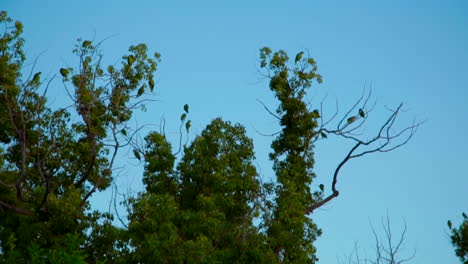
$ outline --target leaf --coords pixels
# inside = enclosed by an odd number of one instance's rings
[[[23,25],[20,21],[16,21],[15,23],[15,27],[17,30],[18,31],[22,31]]]
[[[186,119],[187,115],[188,114],[184,113],[181,115],[181,121],[184,121]]]
[[[324,191],[324,185],[322,184],[320,184],[319,187],[322,192]]]
[[[125,129],[122,129],[121,132],[124,136],[127,136],[127,133]]]
[[[323,137],[321,138],[327,138],[328,137],[326,133],[325,132],[321,132],[321,134],[319,134]]]
[[[296,55],[295,62],[296,63],[301,60],[304,53],[302,50],[301,52],[300,52]]]
[[[189,105],[187,104],[185,104],[183,108],[186,113],[190,112],[189,111]]]
[[[451,228],[452,230],[452,224],[450,220],[449,221],[448,219],[447,224],[450,230]]]
[[[462,213],[463,218],[466,219],[468,218],[466,214],[464,213]]]
[[[150,89],[151,92],[153,92],[154,86],[154,80],[151,78],[148,82]]]
[[[141,161],[141,157],[139,151],[135,149],[133,151],[134,155],[137,159]]]
[[[83,41],[82,46],[84,48],[88,47],[91,43],[92,42],[88,40],[84,40],[86,41]]]
[[[352,117],[351,117],[347,119],[347,123],[349,124],[353,123],[356,119],[356,117],[354,116]]]
[[[137,94],[138,97],[142,95],[144,92],[144,86],[141,86],[138,91]]]
[[[191,126],[191,120],[188,120],[185,126],[186,126],[186,130],[188,133]]]
[[[132,65],[135,60],[134,56],[133,55],[129,55],[127,58],[127,63],[130,65]]]
[[[359,109],[359,114],[363,119],[365,117],[365,113],[363,109]]]
[[[68,69],[64,68],[61,68],[60,71],[61,75],[66,78],[69,72]]]

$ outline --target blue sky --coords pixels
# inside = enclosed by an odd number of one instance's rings
[[[291,56],[304,49],[317,61],[324,83],[311,88],[309,99],[313,106],[326,94],[332,104],[336,98],[343,108],[350,105],[370,83],[377,103],[374,121],[385,119],[384,106],[395,106],[404,101],[407,112],[401,122],[405,125],[413,116],[426,121],[409,145],[390,153],[377,154],[354,160],[343,168],[339,184],[340,196],[322,210],[315,212],[313,218],[323,230],[323,236],[316,242],[320,263],[337,263],[337,256],[350,253],[356,241],[362,249],[372,250],[373,242],[370,221],[378,228],[382,217],[389,213],[396,233],[404,221],[408,227],[406,248],[409,255],[416,247],[416,256],[411,263],[458,263],[449,241],[446,223],[449,218],[459,224],[462,211],[468,212],[468,174],[466,169],[468,116],[468,2],[462,0],[444,1],[336,1],[278,1],[122,1],[50,1],[2,0],[0,8],[8,11],[10,16],[25,24],[26,50],[29,60],[42,53],[37,67],[46,75],[56,74],[59,68],[76,62],[70,51],[78,37],[100,40],[109,37],[103,44],[106,62],[115,63],[126,51],[129,45],[144,42],[153,50],[162,54],[155,97],[158,101],[148,107],[148,112],[137,115],[138,123],[159,123],[161,117],[166,116],[168,133],[175,136],[183,103],[191,106],[192,138],[213,118],[218,116],[244,124],[255,143],[258,166],[264,178],[272,177],[268,157],[270,138],[261,136],[255,130],[265,133],[277,132],[278,126],[255,99],[261,100],[274,108],[275,102],[266,82],[258,73],[258,49],[264,46],[286,50]],[[347,144],[330,139],[316,145],[316,185],[330,182],[333,169],[346,153]],[[119,178],[121,188],[140,189],[138,169],[128,169],[127,174]],[[54,104],[62,104],[65,93],[60,82],[56,80],[49,90]],[[128,168],[137,163],[129,161]]]

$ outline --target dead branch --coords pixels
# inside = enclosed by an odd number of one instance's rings
[[[372,224],[371,224],[372,231],[374,238],[375,249],[374,256],[371,258],[367,257],[363,258],[359,257],[359,252],[356,242],[352,252],[347,258],[347,264],[358,264],[362,263],[375,264],[402,264],[407,262],[413,259],[416,254],[416,249],[408,256],[404,256],[404,250],[403,246],[406,239],[407,227],[405,221],[403,224],[403,230],[400,235],[397,241],[395,241],[393,235],[391,227],[390,220],[389,216],[387,214],[386,220],[382,219],[382,228],[386,237],[382,240],[379,236],[376,230]]]
[[[388,109],[391,113],[385,121],[380,127],[375,135],[369,139],[364,139],[357,137],[354,133],[357,129],[361,128],[367,119],[369,114],[374,108],[375,104],[369,107],[368,105],[371,97],[371,92],[361,95],[361,96],[339,121],[335,129],[330,129],[326,127],[337,114],[335,113],[332,119],[323,122],[323,113],[321,113],[321,123],[314,141],[318,140],[320,136],[323,138],[329,135],[333,135],[347,139],[354,142],[353,146],[335,169],[332,180],[331,189],[332,193],[325,198],[319,201],[310,207],[306,209],[305,214],[311,214],[315,210],[326,204],[339,195],[337,188],[339,174],[344,165],[352,159],[364,156],[365,155],[378,152],[389,152],[398,148],[408,143],[423,122],[418,122],[415,120],[408,126],[395,132],[394,126],[399,115],[402,111],[403,104],[401,103],[395,110]],[[351,114],[358,110],[358,115]]]

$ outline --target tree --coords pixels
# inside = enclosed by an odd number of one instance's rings
[[[90,232],[98,227],[96,221],[104,221],[105,225],[99,226],[114,235],[116,228],[108,224],[112,216],[89,211],[90,207],[88,199],[96,191],[107,189],[111,182],[116,154],[123,147],[129,144],[133,134],[127,124],[131,117],[133,110],[144,102],[141,97],[145,91],[154,89],[153,75],[159,60],[159,53],[152,59],[147,54],[147,47],[143,44],[130,47],[128,55],[123,56],[121,66],[110,65],[105,72],[101,63],[102,55],[99,49],[99,43],[95,44],[88,40],[78,42],[74,50],[79,60],[77,68],[63,68],[59,71],[73,105],[55,110],[48,108],[46,94],[49,83],[42,80],[40,72],[34,72],[34,65],[28,75],[23,75],[25,58],[22,48],[24,41],[21,37],[23,27],[20,22],[13,22],[4,10],[0,15],[0,24],[6,29],[0,39],[0,128],[0,244],[4,261],[28,262],[35,258],[55,259],[60,262],[64,259],[74,259],[75,264],[85,260],[86,256],[93,256],[98,247],[89,244],[96,240],[101,234]],[[79,117],[72,122],[71,115]]]
[[[317,112],[309,111],[304,100],[306,89],[310,87],[314,79],[321,83],[321,76],[316,73],[317,67],[312,59],[302,61],[299,54],[295,62],[300,65],[290,71],[287,67],[288,55],[282,50],[271,55],[271,50],[264,47],[261,51],[261,67],[269,66],[272,73],[270,77],[270,88],[280,103],[276,111],[282,130],[279,135],[272,143],[272,152],[269,157],[274,163],[274,168],[277,178],[275,189],[276,198],[266,221],[267,231],[270,245],[281,262],[288,263],[314,263],[316,259],[313,241],[320,235],[320,231],[306,214],[307,209],[320,200],[321,192],[311,193],[310,186],[315,176],[312,170],[314,165],[313,154],[313,138],[317,136],[318,121],[319,116]]]
[[[283,51],[272,52],[270,48],[262,48],[260,54],[261,61],[260,67],[265,69],[265,75],[270,81],[270,88],[280,102],[275,114],[264,105],[265,109],[278,120],[282,129],[272,144],[272,152],[269,157],[273,160],[277,179],[274,189],[275,201],[268,204],[269,210],[265,215],[265,221],[269,242],[280,261],[286,263],[313,263],[317,261],[313,244],[321,232],[309,217],[313,212],[338,196],[337,184],[340,171],[348,161],[371,153],[391,151],[406,144],[412,137],[421,123],[414,121],[411,125],[400,130],[393,129],[395,122],[402,109],[402,103],[395,109],[390,111],[390,115],[380,127],[374,136],[359,138],[363,131],[359,131],[367,119],[374,106],[368,106],[371,93],[361,96],[351,108],[338,120],[335,128],[330,128],[338,114],[338,110],[328,120],[324,118],[323,101],[314,109],[305,102],[305,96],[314,81],[321,83],[323,78],[317,72],[317,66],[315,60],[309,57],[304,57],[304,52],[299,52],[295,57],[294,61],[290,63],[288,55]],[[313,171],[314,163],[314,143],[320,140],[327,139],[330,135],[340,137],[352,141],[354,145],[347,153],[344,159],[337,166],[333,174],[331,187],[332,193],[324,197],[325,186],[320,184],[318,190],[311,190],[312,183],[315,176]]]
[[[455,253],[457,257],[459,257],[460,261],[464,264],[468,264],[468,219],[467,215],[464,213],[462,214],[463,220],[459,227],[454,227],[451,222],[450,219],[447,223],[449,228],[451,232],[451,240],[452,244],[455,248]]]
[[[190,144],[179,142],[179,150],[174,152],[163,131],[147,133],[143,147],[138,144],[139,129],[128,125],[135,110],[151,100],[143,96],[154,90],[154,74],[161,57],[157,52],[150,58],[146,44],[131,46],[128,54],[123,56],[120,65],[103,66],[100,44],[87,40],[79,40],[73,51],[79,60],[77,68],[62,68],[58,70],[72,103],[71,107],[52,109],[47,106],[46,92],[50,83],[42,80],[40,73],[33,70],[25,77],[22,31],[22,23],[14,22],[3,11],[0,15],[0,24],[5,26],[5,32],[0,39],[0,106],[0,155],[0,262],[65,263],[298,263],[316,263],[317,259],[314,242],[322,233],[310,217],[316,210],[338,196],[337,184],[340,171],[348,161],[371,153],[391,151],[407,143],[421,124],[416,122],[398,131],[394,125],[403,105],[394,108],[373,137],[357,138],[356,133],[367,119],[373,107],[368,105],[370,94],[362,96],[351,109],[335,122],[338,112],[325,121],[322,102],[313,107],[306,101],[306,95],[314,82],[322,83],[315,60],[299,52],[292,63],[285,51],[272,52],[268,47],[260,50],[260,65],[269,81],[269,87],[279,102],[275,114],[264,104],[264,108],[278,120],[281,129],[272,143],[270,157],[276,177],[274,182],[262,184],[254,164],[253,143],[242,126],[215,118]],[[95,192],[105,190],[113,181],[117,153],[123,148],[133,147],[134,156],[144,164],[143,182],[146,190],[125,201],[129,211],[128,222],[119,227],[112,225],[113,215],[94,211],[88,200]],[[325,197],[325,186],[314,187],[314,143],[334,136],[349,139],[354,144],[334,171],[330,194]],[[180,127],[190,130],[189,107],[185,104]],[[335,129],[329,126],[337,122]]]
[[[146,192],[139,195],[132,203],[132,210],[130,216],[129,232],[132,245],[135,249],[131,257],[132,261],[147,263],[155,262],[178,263],[270,263],[272,254],[268,262],[268,249],[252,220],[257,210],[255,206],[260,193],[260,185],[257,179],[257,172],[252,163],[254,156],[252,141],[246,137],[244,128],[240,124],[233,125],[218,118],[212,121],[206,128],[184,151],[184,156],[174,170],[175,158],[170,145],[163,134],[152,132],[146,137],[144,182],[146,186]]]

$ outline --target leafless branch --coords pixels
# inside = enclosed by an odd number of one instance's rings
[[[306,209],[305,213],[310,214],[315,210],[321,207],[339,195],[337,188],[337,184],[340,171],[349,160],[373,153],[380,152],[389,152],[398,148],[408,143],[423,123],[414,120],[411,125],[395,131],[394,126],[399,115],[402,111],[403,104],[400,104],[395,110],[390,109],[390,114],[380,127],[374,136],[369,139],[358,138],[354,133],[356,129],[361,128],[367,120],[371,110],[373,110],[375,105],[368,106],[372,94],[370,90],[368,93],[364,93],[358,99],[339,121],[335,129],[330,129],[326,127],[337,114],[335,113],[331,119],[321,123],[317,135],[313,140],[317,140],[319,136],[327,135],[333,135],[347,139],[354,142],[354,144],[343,159],[338,165],[333,173],[331,189],[332,193],[327,196],[310,207]],[[359,108],[357,115],[351,114]],[[321,102],[321,112],[322,110],[323,101]],[[323,113],[320,114],[322,119]]]
[[[281,118],[270,110],[261,100],[257,99],[257,100],[264,108],[268,113],[274,117],[279,120],[281,120]]]
[[[22,85],[25,86],[27,82],[29,82],[30,81],[32,76],[33,76],[34,70],[37,65],[37,63],[39,59],[47,50],[44,50],[40,52],[39,55],[37,55],[32,64],[28,64],[31,65],[31,69],[28,75],[28,76],[25,81]]]
[[[161,117],[160,126],[160,134],[164,136],[165,136],[165,128],[166,120],[164,116]]]
[[[174,156],[179,154],[181,152],[182,148],[182,140],[183,134],[182,129],[185,122],[183,121],[182,121],[179,128],[179,146],[177,151],[173,154]]]
[[[375,248],[374,253],[375,255],[371,258],[368,257],[362,258],[359,257],[359,251],[356,244],[355,245],[352,252],[348,257],[347,264],[358,264],[362,262],[372,264],[401,264],[409,261],[413,259],[416,254],[416,249],[408,256],[404,256],[404,250],[403,245],[406,239],[407,227],[405,222],[403,225],[403,230],[400,235],[398,239],[395,244],[392,231],[389,217],[387,214],[386,220],[382,219],[382,228],[384,232],[385,236],[383,241],[380,239],[378,234],[371,222],[371,226],[374,239]]]
[[[124,227],[128,228],[128,225],[124,222],[119,213],[119,210],[117,208],[117,194],[122,195],[124,197],[124,201],[127,201],[127,199],[124,194],[122,194],[118,193],[117,186],[118,185],[114,185],[114,189],[115,189],[114,193],[113,204],[115,213],[119,221]]]
[[[256,132],[262,136],[269,137],[271,137],[279,134],[280,132],[281,134],[281,131],[273,132],[275,133],[267,134],[263,133],[258,130],[254,128]]]
[[[398,240],[395,244],[392,234],[390,219],[387,214],[385,222],[382,218],[382,228],[385,234],[385,240],[388,246],[380,246],[379,237],[375,229],[371,224],[372,230],[377,247],[376,248],[376,255],[375,260],[369,261],[370,263],[375,264],[380,263],[384,261],[389,264],[401,264],[409,261],[414,258],[416,254],[416,250],[413,250],[412,254],[406,257],[402,257],[403,244],[406,238],[407,226],[405,221],[403,225],[403,230]]]

